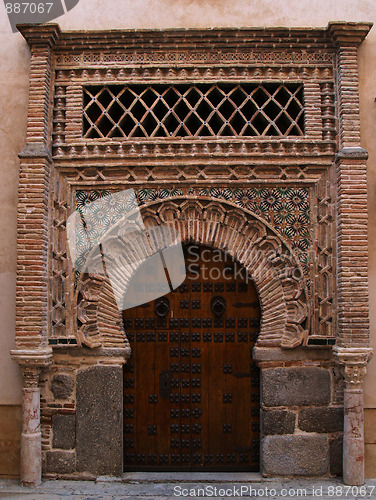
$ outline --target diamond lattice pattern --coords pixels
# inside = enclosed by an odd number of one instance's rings
[[[119,85],[97,86],[83,87],[83,136],[87,138],[108,138],[125,137],[130,138],[239,136],[243,137],[262,136],[304,136],[304,112],[303,85],[294,83],[284,84],[271,83],[263,84],[248,83],[236,84],[214,83],[216,84],[169,84],[143,85],[137,84],[125,86]]]

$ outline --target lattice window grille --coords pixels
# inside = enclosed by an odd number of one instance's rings
[[[303,84],[291,83],[276,83],[256,84],[252,83],[232,84],[217,83],[215,84],[175,84],[145,85],[137,84],[125,86],[121,85],[90,86],[83,88],[83,137],[88,138],[147,138],[170,137],[217,137],[238,136],[243,137],[266,136],[304,136],[304,107]]]

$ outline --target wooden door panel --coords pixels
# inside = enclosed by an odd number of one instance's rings
[[[260,310],[256,289],[238,265],[216,251],[203,247],[195,247],[195,253],[186,250],[187,278],[178,289],[151,303],[124,312],[124,324],[133,351],[124,378],[124,424],[125,470],[258,470],[259,406],[259,386],[258,371],[252,360],[252,350],[259,327]]]

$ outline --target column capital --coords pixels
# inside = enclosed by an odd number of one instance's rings
[[[51,364],[52,360],[52,347],[46,347],[39,349],[25,349],[27,350],[19,349],[11,350],[11,356],[13,360],[19,363],[21,367],[25,369],[28,368],[42,368],[47,366]]]
[[[41,370],[41,367],[37,366],[26,366],[22,365],[21,368],[23,379],[23,389],[25,390],[30,389],[37,390],[39,387],[39,378]]]
[[[51,151],[49,150],[44,142],[27,142],[22,150],[18,155],[21,160],[26,159],[46,159],[50,163],[52,163]]]
[[[362,390],[363,383],[366,372],[366,367],[373,354],[373,349],[369,348],[343,347],[335,346],[333,349],[333,356],[336,363],[340,366],[342,374],[345,380],[346,388],[356,390]]]
[[[18,349],[9,351],[13,360],[19,363],[22,373],[24,381],[24,389],[37,389],[38,387],[40,373],[42,368],[48,366],[52,361],[52,350],[49,346],[43,349],[25,350]]]
[[[361,147],[344,147],[338,151],[335,158],[335,162],[338,163],[342,160],[355,160],[366,161],[368,158],[368,151]]]

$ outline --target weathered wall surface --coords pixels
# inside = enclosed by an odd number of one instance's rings
[[[372,0],[299,0],[117,0],[80,0],[79,4],[69,13],[56,20],[63,30],[133,28],[141,28],[247,26],[326,26],[329,21],[376,21],[376,3]],[[11,33],[3,4],[0,5],[0,57],[1,65],[0,108],[1,112],[0,139],[1,160],[0,165],[0,333],[1,344],[0,357],[0,403],[3,407],[0,413],[0,428],[9,425],[14,440],[3,447],[4,436],[0,433],[0,464],[4,462],[2,455],[7,456],[11,450],[15,457],[5,473],[9,474],[17,469],[17,437],[19,430],[17,419],[8,417],[16,412],[15,407],[20,404],[21,382],[18,367],[11,361],[9,353],[14,341],[15,282],[16,262],[16,215],[18,164],[17,153],[22,149],[25,139],[28,90],[28,49],[21,35]],[[360,89],[362,145],[369,151],[368,171],[369,175],[369,212],[370,216],[369,235],[370,263],[371,345],[376,349],[376,287],[376,227],[376,218],[372,216],[376,209],[376,105],[376,27],[368,36],[359,51]],[[366,472],[369,477],[376,477],[376,362],[372,361],[369,367],[366,382]]]
[[[23,147],[26,132],[28,89],[28,70],[29,50],[19,34],[11,34],[3,5],[1,5],[0,26],[0,57],[1,63],[0,108],[1,119],[0,128],[0,290],[0,454],[0,477],[18,475],[19,467],[21,420],[20,402],[21,398],[21,377],[19,368],[10,358],[9,350],[14,348],[16,273],[16,232],[18,171],[19,165],[17,154]]]

